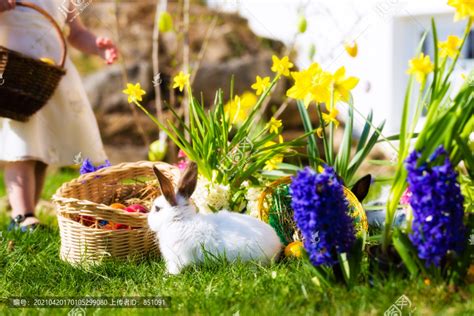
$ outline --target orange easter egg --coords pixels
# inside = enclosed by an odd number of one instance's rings
[[[110,205],[111,208],[118,209],[125,209],[126,207],[126,206],[120,203],[114,203]]]

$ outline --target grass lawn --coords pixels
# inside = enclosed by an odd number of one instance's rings
[[[435,284],[427,285],[420,281],[412,281],[393,274],[383,281],[379,278],[372,280],[366,274],[364,283],[350,291],[341,286],[324,290],[313,282],[314,272],[308,264],[297,260],[288,260],[266,267],[262,267],[252,263],[244,264],[210,264],[200,268],[191,268],[178,276],[167,276],[164,271],[164,264],[160,259],[151,257],[138,262],[108,262],[100,266],[85,268],[75,268],[59,259],[59,234],[55,216],[50,212],[41,212],[41,220],[48,225],[48,229],[30,234],[6,232],[9,217],[4,210],[0,210],[0,227],[2,234],[0,241],[0,297],[3,301],[0,305],[0,315],[67,315],[71,308],[35,309],[9,308],[6,301],[9,297],[74,297],[95,296],[100,297],[165,296],[171,297],[171,308],[157,310],[151,308],[133,309],[128,308],[116,309],[106,308],[85,310],[87,315],[173,314],[280,315],[382,315],[403,293],[411,300],[415,315],[474,315],[473,286],[455,290],[444,285]],[[75,176],[75,172],[62,172],[49,175],[43,198],[48,199],[61,183]],[[0,197],[6,195],[0,173]]]

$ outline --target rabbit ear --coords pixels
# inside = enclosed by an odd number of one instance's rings
[[[193,193],[195,189],[197,184],[198,170],[197,164],[194,162],[189,162],[189,163],[182,176],[178,185],[178,195],[179,195],[187,199],[190,198]]]
[[[351,190],[360,202],[364,201],[363,200],[367,195],[370,187],[371,181],[371,176],[372,175],[368,174],[357,181],[355,185],[353,186]]]
[[[176,198],[176,196],[172,182],[155,166],[153,166],[153,170],[158,180],[159,186],[161,191],[163,195],[170,205],[175,206],[177,205]]]

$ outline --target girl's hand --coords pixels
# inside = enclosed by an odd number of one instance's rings
[[[107,64],[111,64],[115,62],[117,60],[118,56],[118,51],[116,47],[113,43],[109,38],[99,37],[96,40],[96,45],[98,49],[99,53],[99,57],[100,56],[105,60]]]
[[[2,12],[14,9],[16,5],[15,0],[0,0],[0,12]]]

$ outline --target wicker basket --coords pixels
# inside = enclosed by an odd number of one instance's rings
[[[350,214],[354,220],[356,231],[360,232],[363,231],[367,232],[368,228],[368,222],[367,217],[362,205],[352,191],[345,187],[343,187],[345,196],[349,204]],[[269,222],[269,210],[271,207],[271,201],[269,199],[277,188],[283,185],[287,185],[291,183],[291,176],[283,177],[273,182],[264,189],[259,198],[258,202],[259,218],[265,222]],[[287,223],[279,223],[287,226],[291,224],[296,234],[292,237],[297,240],[301,239],[300,234],[297,228],[292,215],[283,219]]]
[[[24,122],[26,122],[30,117],[44,106],[53,94],[59,83],[62,77],[66,73],[64,66],[67,52],[67,48],[65,40],[61,30],[56,22],[46,11],[32,3],[26,2],[17,2],[17,5],[27,7],[32,9],[43,15],[52,25],[60,36],[62,52],[62,56],[59,64],[60,66],[53,65],[27,56],[15,51],[0,46],[0,101],[0,117],[4,117]]]
[[[60,229],[61,243],[60,255],[61,259],[73,264],[82,263],[96,263],[108,258],[122,258],[141,257],[150,253],[158,253],[158,247],[155,234],[148,229],[147,220],[147,214],[137,213],[129,213],[123,210],[110,207],[110,204],[132,197],[138,197],[145,189],[150,202],[161,194],[157,185],[152,167],[156,166],[176,184],[179,177],[179,170],[175,167],[166,163],[142,161],[133,163],[124,163],[89,173],[62,185],[57,191],[53,197]],[[127,225],[128,229],[107,230],[96,225],[100,220]],[[88,218],[92,217],[96,224],[91,226],[83,223],[83,217]]]

